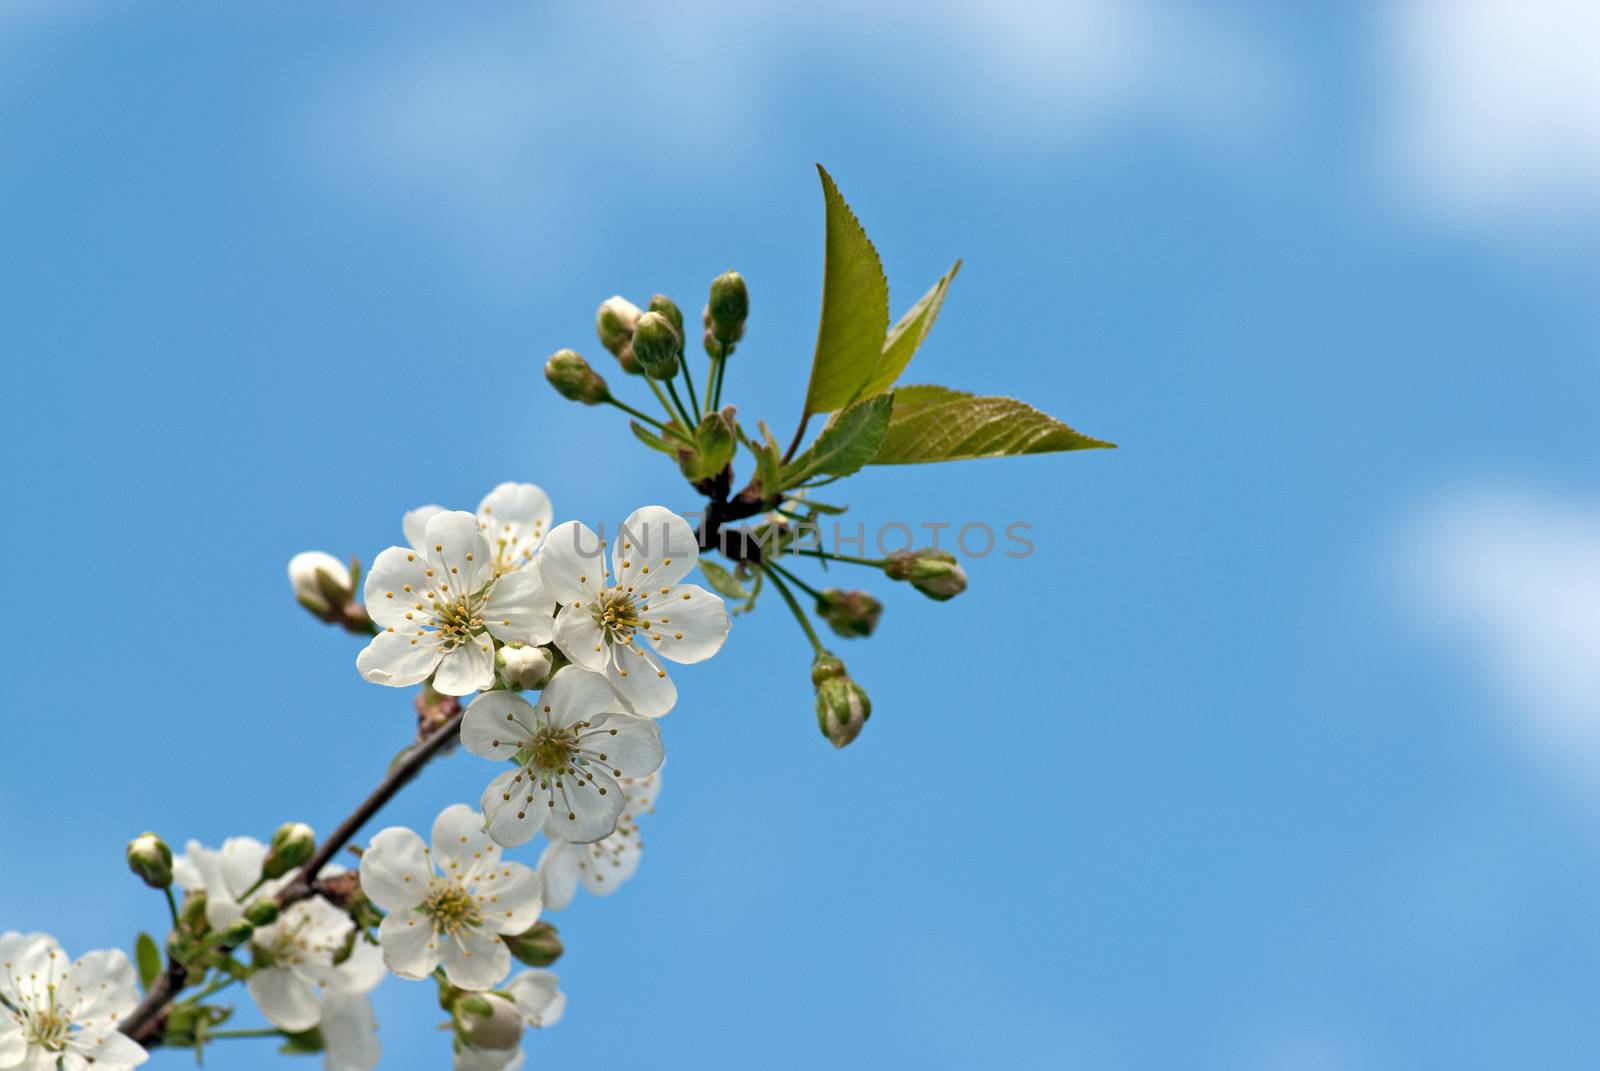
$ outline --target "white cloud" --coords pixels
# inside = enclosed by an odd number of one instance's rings
[[[680,4],[654,18],[629,7],[600,4],[462,16],[413,30],[367,60],[342,69],[314,99],[310,162],[363,199],[378,193],[386,205],[445,228],[492,261],[524,254],[555,227],[594,232],[596,170],[625,174],[642,187],[693,189],[711,169],[737,169],[792,144],[786,134],[805,128],[820,157],[837,130],[892,132],[952,149],[1045,154],[1114,130],[1150,128],[1200,151],[1231,156],[1280,123],[1290,80],[1275,51],[1242,19],[1158,0],[1087,0],[1041,5],[1022,0],[959,0],[941,5],[825,0],[807,5]]]
[[[1600,26],[1600,5],[1591,0],[1411,0],[1379,6],[1378,21],[1386,120],[1384,160],[1413,206],[1449,222],[1496,229],[1551,231],[1574,217],[1586,218],[1600,209]]]
[[[1413,519],[1402,542],[1404,570],[1412,599],[1424,625],[1458,646],[1465,673],[1483,677],[1497,692],[1519,735],[1545,756],[1591,779],[1600,768],[1600,501],[1586,503],[1523,488],[1480,489],[1445,497]]]

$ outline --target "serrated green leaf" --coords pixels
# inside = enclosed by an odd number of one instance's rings
[[[839,411],[859,396],[879,364],[888,327],[888,286],[878,254],[827,171],[818,164],[825,202],[825,258],[822,302],[817,345],[806,395],[805,414]]]
[[[147,991],[163,971],[163,963],[161,951],[153,937],[147,933],[141,931],[137,936],[135,946],[135,956],[141,987]]]
[[[911,386],[895,389],[893,416],[872,464],[904,464],[1114,447],[1112,443],[1085,436],[1064,423],[1020,401],[1005,397],[981,396],[937,386]]]
[[[834,417],[808,449],[783,468],[779,478],[781,488],[792,488],[814,475],[847,476],[857,471],[873,459],[890,425],[894,402],[894,394],[884,394],[854,403]]]
[[[727,570],[709,559],[701,558],[698,563],[702,573],[709,585],[718,593],[729,599],[742,600],[750,598],[750,592]]]
[[[890,390],[930,331],[938,315],[950,285],[960,270],[962,262],[958,259],[952,267],[888,332],[876,370],[860,393],[860,397],[869,397]]]

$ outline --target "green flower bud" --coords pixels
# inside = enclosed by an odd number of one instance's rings
[[[277,920],[279,913],[279,907],[275,900],[269,897],[263,897],[255,900],[244,910],[244,918],[254,926],[259,927],[270,925]]]
[[[514,1004],[505,997],[493,992],[464,994],[453,1003],[452,1014],[457,1030],[463,1040],[475,1048],[505,1051],[514,1049],[520,1044],[524,1029],[524,1023]]]
[[[169,846],[153,833],[146,832],[127,843],[126,860],[131,871],[151,888],[166,888],[171,885],[173,856]]]
[[[909,580],[916,589],[929,597],[939,601],[947,600],[966,590],[967,580],[964,572],[951,552],[931,549],[895,551],[888,556],[883,567],[885,574],[895,580]]]
[[[671,320],[661,312],[646,312],[640,317],[633,336],[632,353],[646,375],[658,380],[671,379],[678,371],[681,340]]]
[[[550,966],[560,958],[564,951],[564,947],[554,924],[540,921],[521,935],[502,935],[502,939],[516,959],[529,966],[541,968]]]
[[[728,344],[736,342],[742,337],[744,325],[749,313],[749,298],[745,282],[737,272],[729,271],[717,277],[711,284],[708,308],[709,327],[713,336],[718,342]]]
[[[536,688],[544,684],[551,674],[553,664],[550,652],[545,647],[522,646],[507,646],[500,649],[495,656],[496,667],[502,679],[515,688]]]
[[[288,565],[288,573],[297,601],[311,613],[326,621],[337,620],[340,613],[354,597],[354,579],[349,565],[327,553],[319,551],[308,551],[294,555]]]
[[[878,622],[883,608],[881,602],[866,591],[829,588],[822,592],[816,603],[816,611],[836,634],[850,638],[871,636]]]
[[[680,447],[678,453],[680,469],[689,481],[698,481],[719,474],[732,460],[738,446],[734,407],[730,406],[719,412],[707,414],[696,428],[694,433],[695,449]]]
[[[816,690],[816,711],[819,728],[836,748],[843,748],[857,737],[871,713],[870,699],[864,689],[847,675],[843,662],[830,654],[818,655],[813,665],[812,677]]]
[[[669,298],[662,294],[655,294],[648,306],[649,310],[659,312],[666,316],[672,323],[680,340],[680,354],[684,330],[684,319],[681,309]]]
[[[269,879],[279,878],[307,862],[315,851],[315,836],[311,828],[303,823],[289,822],[280,826],[273,836],[269,853],[263,867],[263,876]]]
[[[597,312],[596,323],[597,334],[603,346],[614,355],[620,358],[623,350],[631,343],[641,311],[638,307],[620,296],[613,296],[602,303]]]
[[[223,934],[222,943],[231,947],[236,947],[248,941],[254,932],[254,925],[246,920],[242,919],[227,928]]]
[[[605,403],[610,397],[607,383],[587,362],[582,356],[570,349],[562,349],[548,359],[544,369],[547,380],[562,397],[588,405]]]

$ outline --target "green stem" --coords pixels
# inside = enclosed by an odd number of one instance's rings
[[[233,984],[237,979],[227,973],[194,994],[184,999],[184,1003],[195,1004]]]
[[[831,553],[818,550],[794,548],[789,553],[806,555],[828,560],[850,563],[876,568],[883,568],[884,561]]]
[[[775,562],[767,562],[771,567],[779,571],[786,579],[800,588],[816,600],[820,600],[824,597],[815,589],[791,571],[779,565]]]
[[[808,425],[811,414],[807,411],[803,416],[797,429],[795,435],[782,459],[785,464],[792,459],[800,444]]]
[[[247,889],[236,898],[240,904],[244,904],[249,896],[256,892],[267,880],[263,874]]]
[[[692,377],[688,353],[680,354],[680,363],[686,384],[687,394],[690,403],[695,406],[696,425],[701,412],[698,405],[699,399]]]
[[[644,378],[647,384],[655,395],[672,423],[676,423],[680,415],[675,411],[657,381],[646,375]],[[692,433],[692,427],[687,430]]]
[[[623,402],[612,397],[608,397],[606,401],[610,404],[633,417],[648,424],[652,425],[658,429],[664,430],[665,426],[662,422]]]
[[[665,385],[667,391],[680,417],[685,421],[685,428],[692,437],[699,421],[691,420],[679,396],[673,380],[669,379],[662,381]]]
[[[805,633],[813,648],[816,655],[820,656],[827,653],[800,605],[776,571],[772,568],[769,561],[761,566],[788,606]]]
[[[240,1029],[208,1031],[205,1036],[209,1040],[214,1039],[237,1038],[258,1038],[279,1037],[283,1036],[283,1032],[275,1028],[256,1028],[252,1029]]]
[[[172,923],[174,928],[179,926],[178,907],[170,885],[163,888],[164,893]]]

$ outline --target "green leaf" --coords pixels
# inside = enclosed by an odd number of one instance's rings
[[[958,259],[952,267],[888,332],[876,370],[861,392],[861,396],[868,397],[887,391],[892,387],[930,331],[938,315],[950,285],[960,270],[962,262]]]
[[[637,439],[649,447],[675,457],[677,452],[660,437],[648,429],[637,420],[632,420],[630,424],[630,428]]]
[[[786,489],[796,486],[813,475],[848,476],[873,460],[890,425],[894,402],[894,394],[884,394],[857,402],[835,416],[808,449],[782,468],[779,485]]]
[[[718,593],[729,599],[742,600],[750,598],[750,592],[725,568],[705,558],[701,558],[698,563],[702,573],[709,585]]]
[[[135,959],[142,988],[147,991],[160,975],[163,969],[162,956],[159,947],[153,937],[147,933],[141,932],[137,935],[135,947]]]
[[[859,396],[879,365],[888,326],[888,287],[878,254],[827,171],[818,164],[825,202],[825,260],[821,311],[817,344],[806,395],[805,414],[832,412],[842,409]]]
[[[775,496],[780,490],[781,457],[782,451],[766,423],[761,420],[758,425],[763,440],[758,443],[744,432],[742,428],[737,429],[739,437],[756,461],[756,483],[764,496]]]
[[[1094,448],[1112,448],[1114,444],[1086,436],[1021,401],[1005,397],[981,396],[937,386],[911,386],[895,389],[892,419],[872,464],[908,464],[984,457],[1009,456]]]

